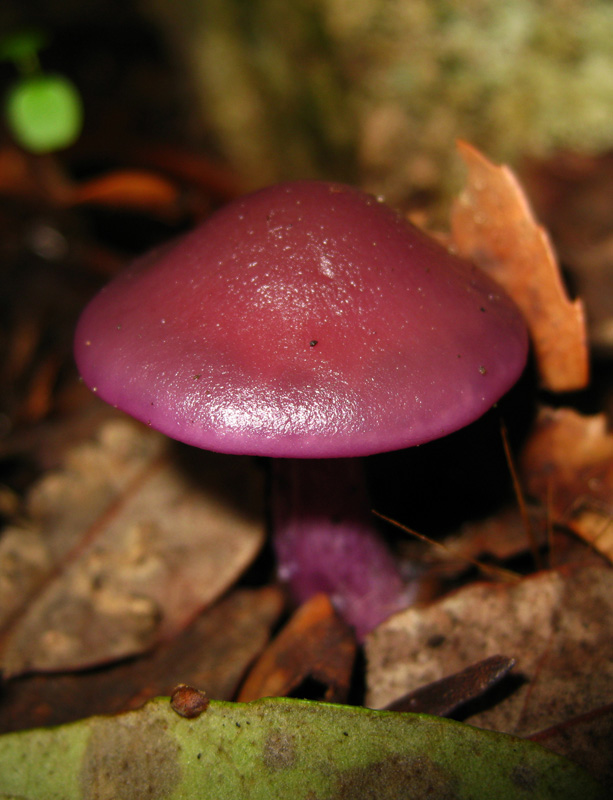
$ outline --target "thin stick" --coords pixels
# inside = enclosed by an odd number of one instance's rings
[[[549,568],[552,568],[555,562],[554,554],[553,521],[554,516],[553,511],[553,482],[550,477],[547,481],[546,492],[546,524],[548,551],[548,556],[547,560]]]
[[[521,576],[511,571],[504,568],[486,564],[479,561],[468,556],[462,556],[461,558],[486,573],[488,573],[504,581],[516,583],[521,580]],[[373,509],[371,512],[381,519],[395,526],[410,535],[453,555],[452,549],[442,543],[434,540]]]
[[[543,565],[539,550],[538,545],[526,506],[525,500],[509,444],[507,430],[503,420],[500,419],[501,433],[505,455],[512,480],[514,490],[520,513],[535,563],[537,570],[543,569]]]

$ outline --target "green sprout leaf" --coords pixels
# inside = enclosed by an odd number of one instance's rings
[[[24,148],[34,153],[51,152],[68,146],[74,142],[80,134],[83,116],[80,95],[75,86],[64,76],[40,73],[19,80],[11,89],[6,99],[5,110],[7,121],[15,140]]]
[[[48,44],[48,36],[41,30],[35,28],[16,31],[5,36],[0,39],[0,60],[12,61],[18,69],[27,70],[38,64],[38,52]]]
[[[213,800],[343,800],[409,800],[433,797],[513,799],[598,800],[606,795],[580,767],[531,742],[432,716],[387,712],[280,698],[270,698],[244,704],[213,701],[197,718],[188,719],[173,711],[167,698],[158,698],[139,710],[112,717],[96,717],[59,727],[8,734],[0,737],[0,797],[27,800],[76,800],[90,798]]]

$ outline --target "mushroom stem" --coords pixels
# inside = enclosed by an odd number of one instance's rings
[[[362,461],[358,458],[340,459],[272,459],[272,474],[273,544],[276,552],[279,577],[289,584],[296,599],[302,602],[320,591],[328,594],[337,610],[354,628],[359,640],[392,613],[412,603],[416,589],[404,584],[395,560],[373,524]]]

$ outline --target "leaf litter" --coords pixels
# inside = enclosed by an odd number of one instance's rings
[[[542,408],[530,437],[522,452],[522,469],[526,490],[541,502],[555,523],[567,526],[611,561],[613,561],[613,437],[604,414],[585,416],[571,409]]]
[[[235,582],[256,556],[264,540],[261,475],[248,460],[238,460],[203,452],[190,455],[195,474],[183,469],[170,440],[127,419],[105,422],[96,440],[74,448],[67,456],[64,468],[47,474],[33,488],[28,499],[29,526],[11,528],[3,540],[0,580],[1,602],[0,664],[6,677],[36,671],[80,669],[142,653],[161,640],[170,639]]]
[[[613,640],[610,634],[610,622],[613,617],[613,572],[605,567],[587,567],[582,569],[547,570],[526,578],[516,585],[481,583],[472,584],[425,607],[409,608],[383,623],[367,640],[367,705],[376,708],[384,707],[424,685],[466,668],[476,660],[504,653],[515,659],[516,665],[492,707],[475,708],[464,718],[473,725],[525,737],[613,703]],[[606,776],[611,776],[609,763]]]
[[[613,647],[608,624],[613,615],[613,572],[605,567],[587,567],[583,569],[547,570],[525,578],[516,585],[476,583],[455,592],[424,608],[409,608],[384,623],[368,640],[368,705],[377,708],[383,707],[409,691],[467,667],[476,660],[504,653],[516,659],[515,675],[521,677],[522,686],[493,708],[472,716],[470,723],[525,736],[613,701]]]
[[[303,604],[296,612],[273,641],[262,653],[245,678],[238,697],[239,701],[245,702],[268,696],[288,696],[310,682],[322,689],[320,698],[330,702],[346,702],[349,695],[357,648],[355,634],[334,609],[326,594],[317,594]]]
[[[277,586],[265,586],[259,589],[237,588],[207,609],[173,639],[159,644],[151,652],[94,670],[53,674],[33,674],[13,679],[4,685],[0,697],[0,730],[13,731],[45,725],[58,725],[95,714],[113,714],[140,707],[146,701],[159,695],[169,695],[178,684],[185,683],[206,691],[210,698],[227,701],[233,698],[248,668],[265,647],[284,609],[284,596]]]

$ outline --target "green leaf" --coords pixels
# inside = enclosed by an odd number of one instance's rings
[[[6,98],[5,109],[7,121],[15,140],[24,148],[35,153],[49,152],[68,146],[74,142],[80,133],[82,125],[82,105],[78,90],[68,79],[60,75],[36,74],[19,80],[12,88]]]
[[[0,798],[31,800],[74,800],[81,798],[143,799],[286,800],[363,799],[398,800],[429,797],[478,798],[543,798],[593,800],[605,795],[583,769],[531,742],[432,716],[394,713],[274,697],[245,704],[213,701],[199,717],[189,720],[173,711],[167,698],[158,698],[140,709],[114,717],[95,717],[60,727],[13,733],[0,737]]]

